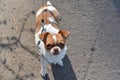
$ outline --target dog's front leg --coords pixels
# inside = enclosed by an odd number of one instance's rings
[[[45,60],[43,56],[40,57],[41,65],[41,73],[42,77],[45,77],[46,73],[46,67],[48,62]]]

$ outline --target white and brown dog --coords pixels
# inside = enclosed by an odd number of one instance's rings
[[[46,4],[41,6],[38,10],[36,14],[36,23],[35,38],[35,42],[38,47],[40,51],[40,55],[41,67],[41,74],[44,78],[46,74],[46,67],[47,63],[53,64],[57,64],[61,66],[63,66],[63,64],[62,60],[64,57],[66,53],[67,49],[66,45],[65,44],[67,38],[69,34],[69,31],[61,30],[60,30],[58,26],[59,26],[59,14],[55,7],[53,6],[52,5],[48,0]]]

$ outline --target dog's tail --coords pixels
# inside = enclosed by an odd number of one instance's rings
[[[47,3],[47,5],[52,5],[50,1],[48,0]]]

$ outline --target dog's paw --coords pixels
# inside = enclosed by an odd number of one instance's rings
[[[46,73],[41,73],[42,78],[46,78],[44,77],[48,74]]]
[[[41,72],[41,77],[44,79],[48,76],[47,72],[46,74],[42,74]]]
[[[41,76],[44,78],[45,77],[47,73],[46,74],[46,70],[42,69],[41,72]]]
[[[44,80],[50,80],[48,74],[46,74],[43,78],[42,74],[41,76],[43,79]]]
[[[63,67],[63,61],[61,59],[57,64],[62,67]]]

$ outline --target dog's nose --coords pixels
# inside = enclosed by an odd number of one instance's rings
[[[54,51],[54,55],[58,55],[59,53],[59,52],[58,48],[55,48]]]
[[[54,51],[57,52],[58,52],[58,48],[55,48]]]

